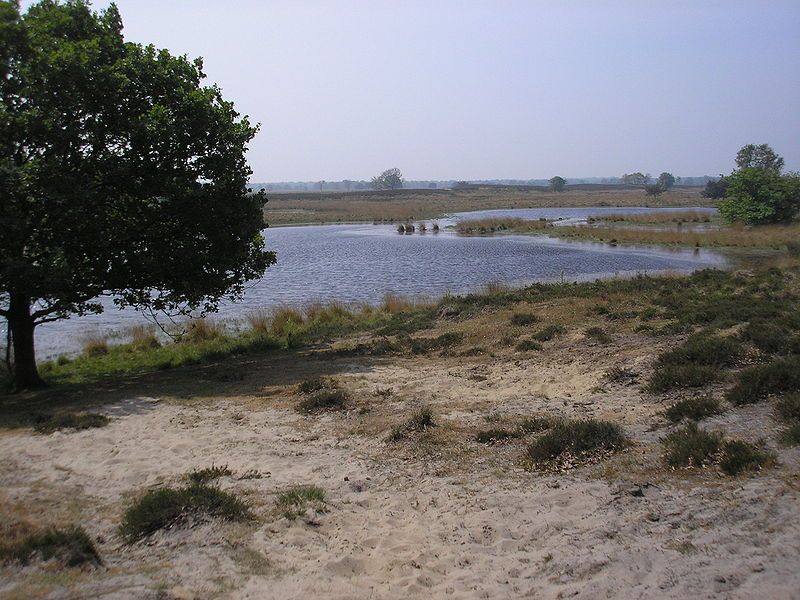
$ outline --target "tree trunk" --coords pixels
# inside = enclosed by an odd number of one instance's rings
[[[35,324],[32,316],[30,299],[12,292],[10,296],[8,323],[12,336],[13,344],[13,372],[14,384],[17,389],[34,389],[46,386],[38,372],[35,358],[34,341],[34,332]]]

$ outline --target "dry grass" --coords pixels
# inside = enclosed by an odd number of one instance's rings
[[[157,336],[155,326],[142,324],[131,327],[128,331],[130,336],[132,345],[139,350],[145,350],[162,346]]]
[[[556,227],[549,229],[548,233],[566,238],[594,239],[604,241],[650,244],[670,244],[700,247],[740,247],[744,248],[759,247],[779,248],[797,240],[800,236],[800,223],[788,225],[775,225],[747,228],[739,226],[707,231],[654,230],[619,227],[590,227],[586,226]]]
[[[552,227],[551,223],[545,220],[526,220],[519,218],[484,218],[486,219],[465,220],[456,224],[455,229],[459,234],[466,235],[484,235],[506,231],[521,233],[544,230]]]
[[[601,215],[596,215],[589,217],[588,221],[624,222],[646,224],[673,223],[710,223],[712,215],[706,212],[696,211],[676,211],[653,213],[640,214],[620,213],[613,213]]]
[[[224,334],[224,327],[219,323],[211,319],[204,318],[190,320],[186,325],[186,333],[181,337],[182,341],[191,342],[193,343],[212,340],[222,337]]]
[[[108,337],[105,335],[98,332],[86,334],[83,340],[83,353],[85,356],[92,357],[100,356],[108,353]]]
[[[387,293],[384,297],[382,302],[379,308],[384,312],[391,314],[406,312],[432,304],[432,301],[423,299],[411,298],[392,293]]]
[[[275,309],[271,314],[271,330],[273,334],[281,337],[289,333],[298,325],[302,324],[304,320],[303,314],[299,309],[289,306],[283,306]]]

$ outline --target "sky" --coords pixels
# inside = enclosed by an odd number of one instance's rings
[[[800,170],[800,0],[662,0],[479,1],[287,0],[117,0],[128,41],[154,44],[177,54],[203,57],[208,81],[217,83],[239,111],[262,125],[248,153],[254,181],[368,179],[386,168],[399,167],[407,179],[473,179],[613,176],[635,171],[689,175],[730,173],[737,149],[748,143],[768,143],[786,159],[787,170]],[[96,0],[93,7],[103,9],[109,1]]]

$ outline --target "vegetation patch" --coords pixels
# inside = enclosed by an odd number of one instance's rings
[[[327,508],[325,498],[325,493],[323,489],[312,485],[293,487],[292,488],[279,494],[276,501],[276,510],[283,516],[290,520],[294,520],[304,515],[310,507],[318,513],[326,512]]]
[[[775,456],[771,453],[761,449],[754,445],[743,441],[735,440],[728,440],[723,443],[720,461],[720,468],[726,475],[735,476],[746,471],[755,471],[770,466],[775,463]]]
[[[522,352],[533,351],[537,351],[542,350],[543,347],[541,343],[533,339],[521,339],[516,345],[516,349]]]
[[[339,410],[344,408],[348,400],[348,395],[344,390],[336,389],[322,389],[312,393],[298,404],[298,411],[308,413],[314,413],[329,410]]]
[[[766,365],[758,365],[739,372],[737,384],[726,394],[727,400],[736,405],[740,405],[758,402],[774,394],[800,392],[800,354],[788,357],[776,359]]]
[[[513,313],[510,319],[511,324],[515,326],[526,326],[534,324],[540,321],[540,317],[531,313],[517,312]]]
[[[50,529],[29,534],[12,543],[0,545],[0,562],[15,562],[25,565],[35,560],[48,561],[54,559],[66,567],[74,567],[86,564],[102,565],[102,561],[94,543],[84,529],[80,527],[72,527],[65,529]]]
[[[789,426],[781,433],[781,441],[788,445],[796,445],[800,444],[800,393],[795,393],[784,396],[778,399],[775,407],[777,416]]]
[[[551,324],[538,331],[532,336],[534,340],[541,342],[549,341],[556,337],[561,335],[567,331],[563,326]]]
[[[193,520],[212,518],[234,521],[242,521],[252,518],[249,507],[235,495],[207,485],[193,484],[183,488],[165,488],[150,490],[134,502],[126,511],[123,516],[120,532],[124,539],[130,543],[148,536],[157,531],[182,525]]]
[[[417,354],[425,354],[433,351],[450,349],[461,342],[464,336],[462,332],[448,332],[433,338],[409,338],[409,343],[412,353]]]
[[[302,394],[309,394],[323,389],[335,387],[335,385],[331,381],[321,377],[315,377],[302,381],[298,386],[298,392]]]
[[[606,421],[589,419],[585,420],[562,420],[554,425],[545,433],[529,445],[527,453],[529,458],[535,463],[541,463],[561,458],[566,455],[577,457],[597,452],[614,452],[622,449],[627,445],[627,440],[621,428],[618,424]]]
[[[68,429],[76,431],[106,426],[110,421],[107,416],[95,413],[60,413],[48,415],[38,415],[33,418],[33,427],[36,432],[44,434],[48,434],[61,430]]]
[[[212,465],[211,467],[195,470],[187,474],[187,478],[191,484],[198,485],[203,485],[222,477],[230,476],[234,473],[229,469],[227,465],[223,466],[216,466]]]
[[[519,431],[525,434],[538,433],[551,428],[558,422],[557,419],[548,416],[538,415],[540,416],[526,417],[519,422],[518,427]]]
[[[393,428],[388,438],[389,441],[399,441],[411,433],[425,431],[436,426],[433,417],[433,411],[428,407],[422,407],[415,412],[406,422]]]
[[[648,391],[656,393],[675,388],[694,388],[703,387],[721,378],[721,370],[715,366],[686,364],[684,365],[666,365],[656,369],[646,387]]]
[[[603,345],[612,343],[613,339],[605,330],[599,327],[590,327],[585,332],[586,337],[594,340]]]
[[[721,445],[721,435],[698,429],[696,423],[690,422],[683,427],[671,433],[662,440],[662,444],[665,450],[664,459],[669,466],[674,468],[683,467],[703,467],[715,460]]]
[[[669,420],[675,423],[685,420],[698,421],[721,412],[720,401],[712,396],[699,396],[701,397],[686,398],[675,403],[666,410],[665,415]]]
[[[487,430],[481,431],[475,436],[476,441],[483,444],[494,444],[501,443],[510,439],[519,437],[521,434],[521,430],[514,430],[498,428],[493,428]]]
[[[604,374],[604,377],[607,381],[616,383],[625,382],[632,382],[639,376],[636,372],[628,368],[617,366],[609,368]]]

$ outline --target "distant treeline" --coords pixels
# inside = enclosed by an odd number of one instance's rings
[[[270,182],[250,184],[250,188],[278,192],[356,191],[372,189],[370,181],[362,180],[343,180],[340,181]],[[451,180],[405,180],[403,187],[407,189],[448,189],[490,185],[497,186],[519,186],[543,188],[548,188],[550,184],[549,179],[494,179],[492,180],[471,180],[467,181]],[[567,178],[567,185],[624,185],[622,177],[589,177],[587,178]],[[706,176],[676,177],[676,186],[694,187],[705,186],[707,182],[716,180],[720,177]]]

